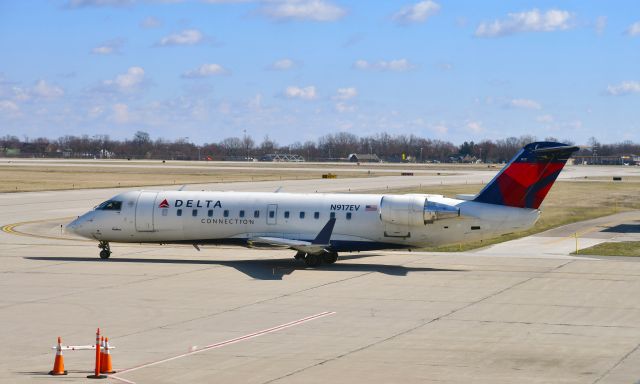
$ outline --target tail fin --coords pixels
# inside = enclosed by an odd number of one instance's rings
[[[535,142],[526,145],[512,159],[476,197],[474,201],[478,202],[524,208],[536,209],[539,207],[570,156],[580,148],[553,142]]]

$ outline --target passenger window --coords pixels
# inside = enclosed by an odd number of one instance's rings
[[[177,209],[176,214],[177,212],[177,216],[182,216],[182,209]]]
[[[305,217],[305,212],[303,211],[302,210],[299,214],[300,219],[304,219]]]
[[[259,218],[260,214],[260,211],[259,210],[255,210],[254,213],[254,218]]]
[[[317,219],[319,219],[320,215],[320,214],[319,212],[315,212],[314,214],[314,218]]]
[[[336,214],[335,212],[330,212],[330,218],[333,219],[335,218]]]
[[[290,217],[290,213],[289,211],[285,211],[284,214],[284,218],[287,219]]]
[[[239,216],[240,218],[244,218],[245,214],[245,211],[244,210],[240,210],[239,212]]]
[[[229,216],[229,210],[224,210],[223,215],[225,218]]]
[[[351,220],[352,216],[352,213],[351,212],[347,212],[346,214],[346,218],[347,220]]]
[[[274,218],[275,216],[275,211],[269,211],[269,216],[270,218]]]
[[[213,211],[214,210],[210,209],[208,211],[208,217],[213,217]]]
[[[193,209],[192,212],[192,216],[195,217],[198,215],[198,211],[197,209]]]

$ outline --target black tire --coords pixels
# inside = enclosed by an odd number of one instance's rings
[[[108,259],[110,257],[111,253],[111,252],[107,250],[103,250],[101,251],[100,252],[100,258],[103,259]]]
[[[332,252],[328,253],[325,253],[322,257],[323,262],[326,264],[332,264],[336,262],[338,258],[338,256],[337,252]]]
[[[304,260],[307,267],[316,267],[320,265],[321,264],[321,260],[320,256],[313,254],[307,254]]]
[[[294,256],[294,257],[296,260],[300,259],[304,259],[306,255],[306,253],[302,252],[297,252]]]

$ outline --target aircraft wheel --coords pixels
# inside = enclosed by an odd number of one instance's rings
[[[322,257],[323,262],[326,264],[332,264],[336,262],[338,258],[338,253],[336,252],[332,252],[328,253],[325,253]]]
[[[305,264],[309,267],[316,267],[320,265],[321,261],[321,260],[320,256],[313,254],[307,254],[304,261],[305,261]]]
[[[296,253],[294,257],[296,260],[300,259],[304,259],[306,255],[306,253],[304,252],[300,252],[300,251]]]
[[[104,259],[108,259],[110,257],[111,253],[111,252],[107,250],[103,250],[101,251],[100,252],[100,258]]]

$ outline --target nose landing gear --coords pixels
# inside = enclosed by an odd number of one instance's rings
[[[105,241],[100,241],[98,246],[101,250],[99,254],[101,259],[107,259],[109,258],[111,254],[110,247],[109,243]]]

